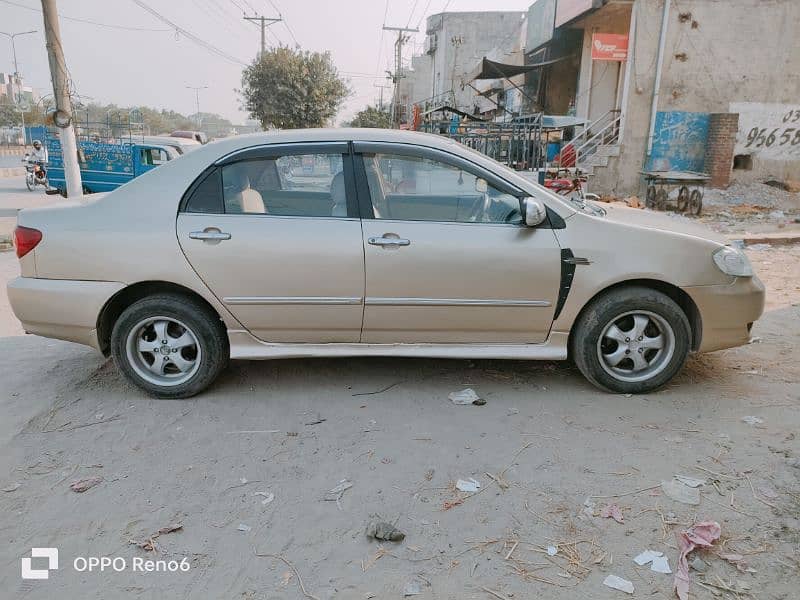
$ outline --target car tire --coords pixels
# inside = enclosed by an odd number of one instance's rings
[[[572,334],[571,351],[576,364],[583,375],[596,386],[609,392],[637,394],[656,390],[668,382],[683,367],[691,346],[691,328],[687,316],[674,300],[659,291],[644,287],[634,286],[612,290],[596,298],[579,316]]]
[[[196,395],[212,384],[229,362],[229,346],[226,331],[219,317],[205,305],[189,297],[175,294],[158,294],[139,300],[125,309],[114,324],[111,337],[111,350],[114,362],[128,380],[154,397],[169,399],[187,398]]]

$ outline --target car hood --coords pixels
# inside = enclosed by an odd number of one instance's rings
[[[605,204],[599,205],[607,211],[606,219],[622,224],[668,232],[682,234],[713,241],[724,245],[730,243],[727,238],[705,226],[682,215],[628,207],[623,205]]]

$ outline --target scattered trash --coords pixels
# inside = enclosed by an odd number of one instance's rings
[[[706,484],[707,483],[706,479],[702,479],[681,475],[674,475],[674,478],[684,484],[692,488],[696,488]]]
[[[753,344],[760,343],[762,342],[762,338],[758,336],[753,336],[748,340],[748,344]]]
[[[632,582],[612,574],[609,574],[602,583],[611,588],[630,594],[634,594],[634,587]]]
[[[557,554],[558,550],[556,546],[551,546],[546,547],[547,554],[550,556],[554,556]]]
[[[774,489],[764,486],[758,487],[758,492],[764,497],[768,499],[776,499],[780,496]]]
[[[3,492],[13,492],[20,488],[22,484],[18,483],[14,483],[2,489]]]
[[[78,493],[82,493],[94,487],[103,481],[103,477],[99,476],[96,476],[85,479],[76,481],[71,484],[70,487],[71,490]]]
[[[509,408],[507,412],[507,415],[510,416],[516,415],[520,413],[519,409],[515,408]]]
[[[599,515],[603,518],[613,518],[616,522],[621,524],[624,523],[624,518],[621,509],[616,503],[605,506],[601,511]]]
[[[700,557],[695,557],[689,564],[692,570],[696,571],[700,573],[705,573],[707,569],[707,565]]]
[[[392,541],[401,541],[405,538],[405,534],[396,528],[391,524],[384,521],[370,521],[368,524],[365,532],[368,538],[379,540]]]
[[[688,600],[689,585],[690,583],[687,556],[696,548],[709,548],[720,537],[721,531],[720,525],[716,522],[710,521],[704,521],[696,524],[687,530],[680,533],[677,538],[679,550],[678,564],[674,580],[674,588],[680,600]]]
[[[472,388],[467,388],[457,392],[452,392],[447,396],[455,405],[483,405],[487,402],[479,396]]]
[[[247,532],[251,531],[252,527],[243,523],[240,523],[237,528],[238,531]]]
[[[634,562],[639,566],[643,566],[650,563],[650,571],[666,574],[671,574],[672,572],[669,566],[668,559],[662,552],[650,550],[646,550],[634,558]]]
[[[264,498],[261,502],[262,505],[268,505],[273,501],[275,497],[274,493],[258,491],[253,493],[256,496],[261,496]]]
[[[685,504],[696,505],[700,505],[701,497],[699,488],[689,486],[677,479],[670,480],[661,482],[661,488],[665,495],[674,500]]]
[[[456,483],[456,488],[463,492],[477,492],[481,488],[481,484],[476,480],[472,478],[465,480],[459,479]]]
[[[412,580],[404,585],[403,596],[406,597],[411,596],[418,595],[422,593],[421,587],[421,583],[417,580]]]
[[[582,511],[585,515],[592,517],[596,516],[597,512],[596,502],[590,497],[584,501],[584,507]]]
[[[304,425],[309,426],[320,424],[327,421],[327,419],[322,417],[318,415],[316,419],[312,421],[304,423]]]
[[[741,418],[741,421],[749,425],[753,426],[764,423],[764,419],[756,416],[745,416]]]
[[[180,523],[173,523],[159,529],[157,533],[159,535],[163,535],[177,531],[182,530],[184,526]]]
[[[446,501],[443,503],[442,510],[445,511],[449,510],[453,508],[462,504],[463,504],[463,499],[459,498],[451,501]]]
[[[333,501],[338,503],[342,497],[345,491],[353,487],[353,483],[347,479],[343,479],[333,488],[328,491],[325,495],[323,499],[326,501]]]
[[[730,553],[722,553],[717,555],[724,560],[732,564],[741,572],[745,573],[752,570],[748,568],[748,563],[745,561],[744,556],[740,554]]]

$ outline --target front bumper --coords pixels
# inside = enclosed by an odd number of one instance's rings
[[[26,332],[52,338],[67,340],[91,346],[99,350],[96,332],[98,317],[102,309],[111,297],[125,287],[123,283],[113,282],[62,280],[25,277],[18,277],[7,283],[7,291],[12,310],[20,321]]]
[[[706,352],[743,345],[749,341],[751,325],[763,314],[765,298],[765,287],[757,276],[736,278],[732,283],[723,285],[693,286],[682,288],[693,300],[699,311],[702,329],[699,351]]]

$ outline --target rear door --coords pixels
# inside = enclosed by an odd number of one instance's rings
[[[377,343],[541,343],[547,338],[553,318],[560,281],[560,248],[550,227],[532,228],[522,225],[519,192],[489,172],[454,155],[418,146],[361,142],[354,144],[371,204],[362,208],[366,280],[364,319],[362,341]]]
[[[247,150],[229,158],[206,172],[189,190],[177,222],[177,235],[186,257],[209,288],[256,337],[269,342],[359,342],[362,323],[364,272],[360,222],[354,193],[352,162],[346,142],[273,146]]]

